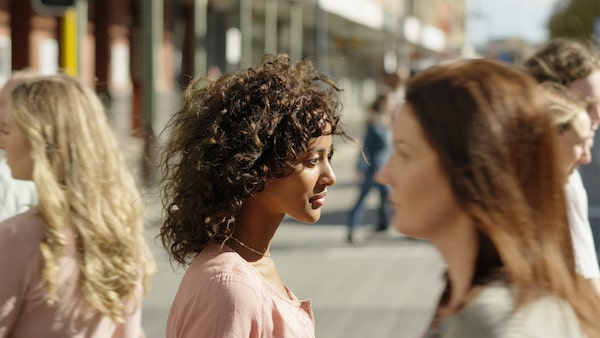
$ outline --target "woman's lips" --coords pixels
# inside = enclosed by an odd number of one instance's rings
[[[317,208],[323,206],[325,203],[325,197],[327,194],[327,192],[325,191],[310,198],[309,201],[312,204],[313,208]]]

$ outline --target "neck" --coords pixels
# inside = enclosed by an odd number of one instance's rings
[[[230,238],[245,249],[259,256],[266,257],[270,257],[270,253],[268,248],[260,249],[256,249],[246,244],[234,236],[231,236]]]
[[[230,246],[248,261],[255,261],[269,255],[270,245],[275,233],[283,219],[284,215],[280,215],[274,216],[264,212],[264,208],[259,208],[253,205],[251,199],[238,213],[236,216],[235,230],[232,236],[233,240],[229,242]]]
[[[478,238],[477,233],[471,221],[469,220],[462,225],[451,227],[451,231],[445,233],[431,242],[438,250],[446,263],[448,271],[448,276],[451,288],[449,298],[444,306],[451,310],[458,310],[464,303],[468,295],[472,288],[472,281],[474,274],[475,264],[479,247]]]

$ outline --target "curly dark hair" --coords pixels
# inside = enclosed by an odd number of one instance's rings
[[[165,216],[160,235],[163,244],[173,259],[183,265],[188,264],[191,258],[212,242],[223,242],[231,236],[235,223],[235,216],[247,200],[263,190],[268,180],[288,175],[308,146],[310,140],[326,134],[346,136],[340,125],[341,109],[338,94],[340,90],[330,78],[318,72],[311,61],[305,60],[294,65],[286,54],[264,56],[259,67],[246,69],[236,74],[226,74],[215,80],[196,78],[185,91],[183,108],[172,117],[164,132],[169,133],[168,141],[162,152],[161,165],[164,175],[162,179],[162,200]]]
[[[526,60],[523,65],[530,74],[535,77],[538,82],[552,82],[561,84],[566,86],[579,79],[587,77],[596,70],[600,69],[600,55],[596,52],[582,44],[576,41],[562,38],[555,38],[546,44],[532,56]]]

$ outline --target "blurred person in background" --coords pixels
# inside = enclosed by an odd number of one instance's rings
[[[362,150],[358,160],[357,169],[359,176],[361,180],[359,194],[357,199],[349,214],[347,240],[350,243],[357,243],[356,229],[362,222],[364,218],[365,206],[365,200],[372,188],[376,188],[379,193],[379,204],[377,208],[377,222],[374,228],[375,232],[380,232],[387,231],[389,222],[389,209],[387,197],[390,188],[386,185],[375,182],[374,178],[375,174],[387,161],[391,153],[392,146],[390,126],[392,113],[388,95],[379,94],[367,111],[368,113]]]
[[[440,253],[447,265],[447,283],[425,337],[596,337],[600,336],[600,322],[596,319],[600,309],[600,299],[593,297],[593,290],[575,271],[572,248],[570,237],[563,191],[564,173],[558,164],[556,132],[549,113],[545,94],[530,76],[506,64],[487,60],[470,60],[450,63],[434,67],[414,76],[408,83],[405,105],[395,117],[393,124],[394,153],[377,177],[378,181],[391,185],[390,202],[394,209],[394,225],[399,232],[429,241]]]
[[[566,184],[570,175],[576,170],[580,163],[582,157],[586,151],[586,147],[592,135],[590,118],[586,111],[584,106],[577,101],[569,97],[567,90],[564,86],[551,82],[541,83],[541,85],[548,97],[549,103],[548,109],[552,117],[559,141],[558,154],[560,166],[563,172]],[[567,203],[572,203],[568,195],[573,192],[566,189]],[[567,208],[569,218],[574,217],[570,213],[571,209]],[[572,230],[571,235],[575,235]]]
[[[559,137],[559,155],[561,166],[565,174],[565,192],[567,203],[567,213],[570,224],[576,224],[581,217],[577,212],[578,208],[574,204],[577,200],[577,192],[572,185],[567,184],[569,178],[579,165],[582,157],[586,154],[586,148],[593,135],[590,118],[582,104],[568,96],[567,89],[559,84],[551,82],[541,83],[550,98],[550,109]],[[582,255],[575,249],[575,258],[576,266],[581,274],[581,267],[595,267],[599,265],[595,254]],[[584,237],[581,232],[571,226],[571,235],[574,248],[584,248],[589,245],[591,234],[586,232]],[[597,283],[591,278],[593,288],[598,292]]]
[[[592,161],[591,149],[594,139],[594,134],[600,123],[600,55],[578,42],[566,39],[553,39],[543,46],[533,55],[524,62],[525,69],[541,83],[557,83],[566,87],[568,95],[582,103],[585,107],[591,121],[591,130],[592,134],[584,149],[584,153],[580,160],[580,164],[588,164]],[[574,170],[570,176],[566,187],[568,202],[569,221],[574,243],[575,260],[577,265],[577,269],[594,287],[598,295],[600,295],[600,270],[598,264],[597,253],[589,220],[588,207],[588,198],[579,170]]]
[[[172,259],[187,267],[170,310],[166,332],[167,338],[182,337],[291,337],[306,338],[315,336],[314,319],[310,301],[299,300],[283,282],[270,255],[271,242],[285,215],[305,223],[313,223],[319,220],[328,190],[337,180],[329,162],[333,155],[333,135],[345,135],[338,124],[340,120],[338,90],[333,81],[317,71],[309,59],[293,65],[286,54],[265,56],[259,66],[224,75],[215,80],[198,78],[187,87],[182,109],[174,115],[165,130],[169,137],[163,152],[163,205],[165,216],[160,236]]]
[[[17,214],[25,211],[37,204],[37,197],[34,183],[30,181],[17,180],[13,178],[7,163],[4,151],[0,151],[0,221],[4,220]],[[21,83],[34,76],[33,74],[22,72],[16,72],[4,85],[0,91],[0,121],[2,121],[4,115],[9,107],[11,94],[13,89],[17,84]]]
[[[150,278],[154,270],[154,260],[144,239],[140,206],[141,200],[133,177],[126,166],[115,137],[108,123],[104,107],[94,92],[75,79],[63,74],[31,79],[15,86],[2,118],[0,146],[5,150],[8,164],[15,179],[34,181],[40,201],[34,208],[0,223],[0,337],[142,337],[141,318],[142,297],[149,286]]]

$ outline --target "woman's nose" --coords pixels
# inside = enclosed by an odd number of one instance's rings
[[[328,160],[324,168],[324,171],[321,178],[321,183],[330,186],[335,184],[336,180],[336,176],[334,172],[330,162]]]

